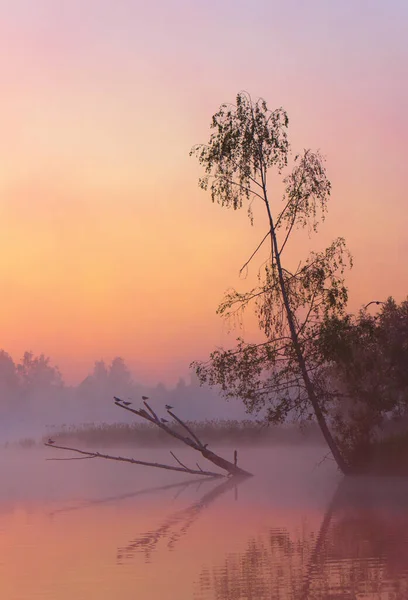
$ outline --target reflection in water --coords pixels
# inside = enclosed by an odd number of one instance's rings
[[[253,472],[259,464],[259,475],[236,487],[234,481],[189,480],[179,483],[163,475],[139,472],[136,477],[126,469],[84,461],[80,466],[60,470],[55,463],[43,461],[34,456],[31,463],[10,454],[3,457],[0,508],[0,600],[66,600],[113,599],[119,594],[121,600],[228,600],[324,600],[328,599],[389,600],[408,600],[408,480],[357,478],[345,479],[323,512],[337,473],[321,470],[312,477],[307,474],[316,462],[319,450],[309,453],[284,447],[269,455],[261,449],[248,451]]]
[[[201,499],[185,509],[178,511],[166,518],[164,522],[156,529],[142,534],[133,540],[125,547],[118,549],[117,556],[119,562],[124,558],[131,558],[135,553],[140,552],[144,553],[145,560],[149,562],[152,554],[161,540],[167,539],[167,546],[168,550],[172,550],[180,539],[184,536],[203,510],[209,507],[216,499],[229,490],[233,489],[237,490],[237,486],[245,480],[239,479],[228,479],[204,495]],[[237,492],[235,492],[235,498],[237,498]]]
[[[323,547],[317,557],[311,573],[308,598],[344,597],[408,599],[408,496],[407,484],[404,480],[357,478],[351,478],[344,481],[338,492],[331,520]]]
[[[228,554],[223,564],[208,568],[204,568],[200,574],[197,598],[209,598],[220,600],[269,600],[273,598],[298,598],[302,588],[302,573],[308,558],[313,541],[312,537],[294,541],[290,539],[288,532],[284,530],[272,529],[262,536],[251,538],[247,543],[246,549],[242,552]]]
[[[167,491],[172,489],[177,490],[174,499],[177,499],[187,488],[196,484],[199,491],[201,485],[215,480],[219,481],[219,478],[208,477],[204,481],[201,476],[200,479],[195,479],[177,483],[152,487],[137,491],[123,494],[88,500],[78,505],[71,506],[73,505],[63,507],[49,512],[49,517],[61,513],[62,513],[80,510],[85,508],[94,507],[98,505],[114,502],[116,503],[120,501],[161,492]]]
[[[340,485],[327,511],[317,535],[306,529],[291,538],[289,531],[275,528],[248,540],[244,551],[228,553],[222,563],[204,567],[198,579],[196,598],[220,600],[256,600],[290,598],[296,600],[315,600],[357,598],[371,599],[406,600],[408,595],[408,484],[382,480],[359,479],[345,479]]]

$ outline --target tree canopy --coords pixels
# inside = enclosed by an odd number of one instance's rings
[[[379,312],[373,315],[366,309],[362,309],[357,316],[347,314],[326,319],[321,324],[316,344],[322,368],[324,387],[321,392],[330,408],[334,430],[337,440],[349,462],[356,465],[369,461],[374,450],[387,437],[398,435],[406,435],[408,420],[408,299],[398,304],[390,297],[386,302],[382,303]]]

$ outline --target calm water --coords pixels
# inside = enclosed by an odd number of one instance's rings
[[[45,461],[45,456],[63,456],[57,451],[30,451],[2,450],[0,456],[1,481],[0,498],[0,599],[78,600],[107,599],[185,600],[341,599],[408,599],[408,480],[357,478],[341,482],[331,461],[316,467],[325,453],[324,448],[274,448],[241,450],[241,465],[255,473],[255,477],[236,486],[229,481],[203,481],[167,472],[99,460]],[[167,449],[132,453],[150,460],[161,460],[168,456]],[[178,458],[188,460],[188,451],[177,449]]]

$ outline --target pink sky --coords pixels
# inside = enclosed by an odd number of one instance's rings
[[[191,145],[208,140],[210,118],[222,102],[233,101],[238,90],[264,97],[272,109],[283,105],[289,114],[293,148],[320,148],[327,158],[327,168],[334,188],[328,219],[313,243],[318,250],[339,234],[345,237],[356,264],[349,277],[351,311],[372,299],[405,298],[408,292],[408,219],[405,175],[408,138],[408,37],[406,33],[408,6],[405,0],[362,0],[291,2],[229,0],[220,2],[108,0],[0,0],[0,132],[0,284],[3,291],[0,313],[1,346],[17,360],[27,348],[51,356],[68,381],[76,382],[91,370],[94,359],[123,355],[139,380],[171,382],[188,372],[189,361],[205,357],[214,346],[229,342],[226,329],[215,311],[225,289],[239,284],[238,271],[265,232],[261,221],[251,229],[245,213],[231,213],[211,204],[210,197],[198,189],[199,167],[188,155]]]

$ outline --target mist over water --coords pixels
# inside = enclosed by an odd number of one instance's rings
[[[97,459],[61,462],[44,459],[67,456],[51,449],[18,450],[10,447],[2,451],[0,461],[2,480],[0,495],[0,597],[9,600],[40,598],[58,600],[120,597],[125,600],[137,597],[154,600],[199,598],[205,600],[291,598],[406,598],[408,591],[408,482],[404,479],[350,478],[342,481],[332,461],[320,462],[327,452],[323,446],[301,446],[264,447],[239,449],[240,465],[256,475],[238,484],[228,479],[211,480]],[[148,460],[167,460],[168,448],[125,450],[121,448],[117,452]],[[181,460],[194,464],[195,452],[178,446],[173,449]],[[218,448],[223,457],[232,458],[233,448]]]
[[[221,399],[218,390],[200,387],[197,379],[193,373],[188,382],[180,377],[176,386],[169,388],[160,382],[155,386],[147,386],[135,379],[123,359],[117,356],[109,364],[101,360],[96,361],[90,374],[76,385],[67,385],[58,369],[49,358],[43,355],[35,356],[31,352],[26,352],[20,362],[15,362],[7,352],[0,350],[0,445],[21,440],[29,440],[36,441],[64,428],[76,427],[86,424],[96,424],[130,423],[136,421],[113,403],[113,395],[132,402],[134,407],[140,406],[142,394],[148,396],[157,410],[164,410],[165,404],[171,404],[184,419],[198,421],[226,419],[234,420],[255,419],[260,415],[248,415],[242,403],[236,400],[226,401]]]

